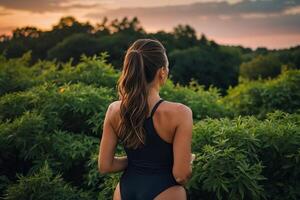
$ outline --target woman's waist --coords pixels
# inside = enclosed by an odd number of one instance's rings
[[[156,173],[149,173],[145,171],[141,172],[141,171],[132,170],[132,168],[127,168],[121,176],[120,181],[124,189],[127,185],[136,185],[137,187],[144,188],[148,188],[158,184],[159,185],[166,185],[170,186],[175,185],[180,185],[176,181],[172,173],[172,171],[168,171],[164,172],[163,171],[159,171]]]
[[[128,162],[127,171],[129,172],[141,174],[161,174],[172,173],[172,163],[164,163],[138,162]]]

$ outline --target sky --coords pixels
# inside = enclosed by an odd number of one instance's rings
[[[53,25],[57,24],[60,18],[69,15],[73,16],[80,22],[89,22],[93,25],[101,22],[104,16],[107,16],[110,21],[116,18],[120,19],[126,16],[131,19],[132,17],[137,16],[146,32],[155,32],[161,30],[172,31],[174,27],[180,24],[184,25],[188,24],[196,30],[198,38],[203,32],[209,40],[213,40],[220,44],[239,45],[250,48],[265,47],[272,49],[288,48],[293,46],[300,45],[300,0],[37,0],[0,0],[0,34],[11,34],[12,30],[18,27],[30,26],[34,26],[43,30],[50,30]]]

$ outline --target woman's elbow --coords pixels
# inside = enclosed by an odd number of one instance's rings
[[[108,167],[107,167],[99,162],[98,165],[98,170],[100,173],[101,174],[105,174],[109,173],[109,171]]]
[[[182,170],[177,172],[174,170],[173,171],[173,175],[175,179],[178,183],[183,185],[186,184],[191,177],[192,173],[192,169],[191,167],[186,170]]]
[[[100,174],[104,174],[103,175],[108,173],[108,171],[104,169],[100,168],[99,169]]]

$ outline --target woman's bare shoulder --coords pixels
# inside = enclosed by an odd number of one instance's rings
[[[167,106],[177,113],[187,112],[191,112],[192,111],[191,108],[184,104],[180,102],[166,101],[165,99],[166,104],[165,105]]]
[[[111,102],[109,106],[109,109],[111,109],[112,115],[111,114],[112,119],[111,120],[115,122],[117,122],[115,121],[119,119],[118,118],[120,111],[120,106],[121,102],[120,100],[116,100],[116,101]]]
[[[112,102],[111,101],[110,106],[112,106],[114,109],[120,107],[121,101],[122,100],[116,100]]]
[[[164,107],[165,113],[168,113],[168,120],[175,119],[173,120],[176,124],[181,123],[182,120],[185,120],[182,118],[184,118],[189,115],[192,115],[192,109],[186,105],[180,102],[166,101],[165,102]]]

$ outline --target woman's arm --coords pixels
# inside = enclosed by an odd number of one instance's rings
[[[174,160],[172,172],[174,177],[177,182],[183,185],[187,183],[190,178],[192,174],[192,167],[191,162],[193,158],[193,156],[191,152],[192,132],[193,124],[193,114],[191,109],[183,104],[178,104],[180,105],[177,110],[178,112],[177,116],[178,122],[178,124],[175,130],[176,130],[173,142],[173,150]]]
[[[118,172],[124,170],[127,166],[127,156],[123,156],[119,157],[115,156],[115,150],[117,145],[118,139],[112,125],[112,119],[114,111],[113,112],[114,108],[114,103],[113,103],[108,106],[105,117],[103,127],[103,131],[99,149],[98,162],[98,166],[99,172],[103,174],[107,173]]]

